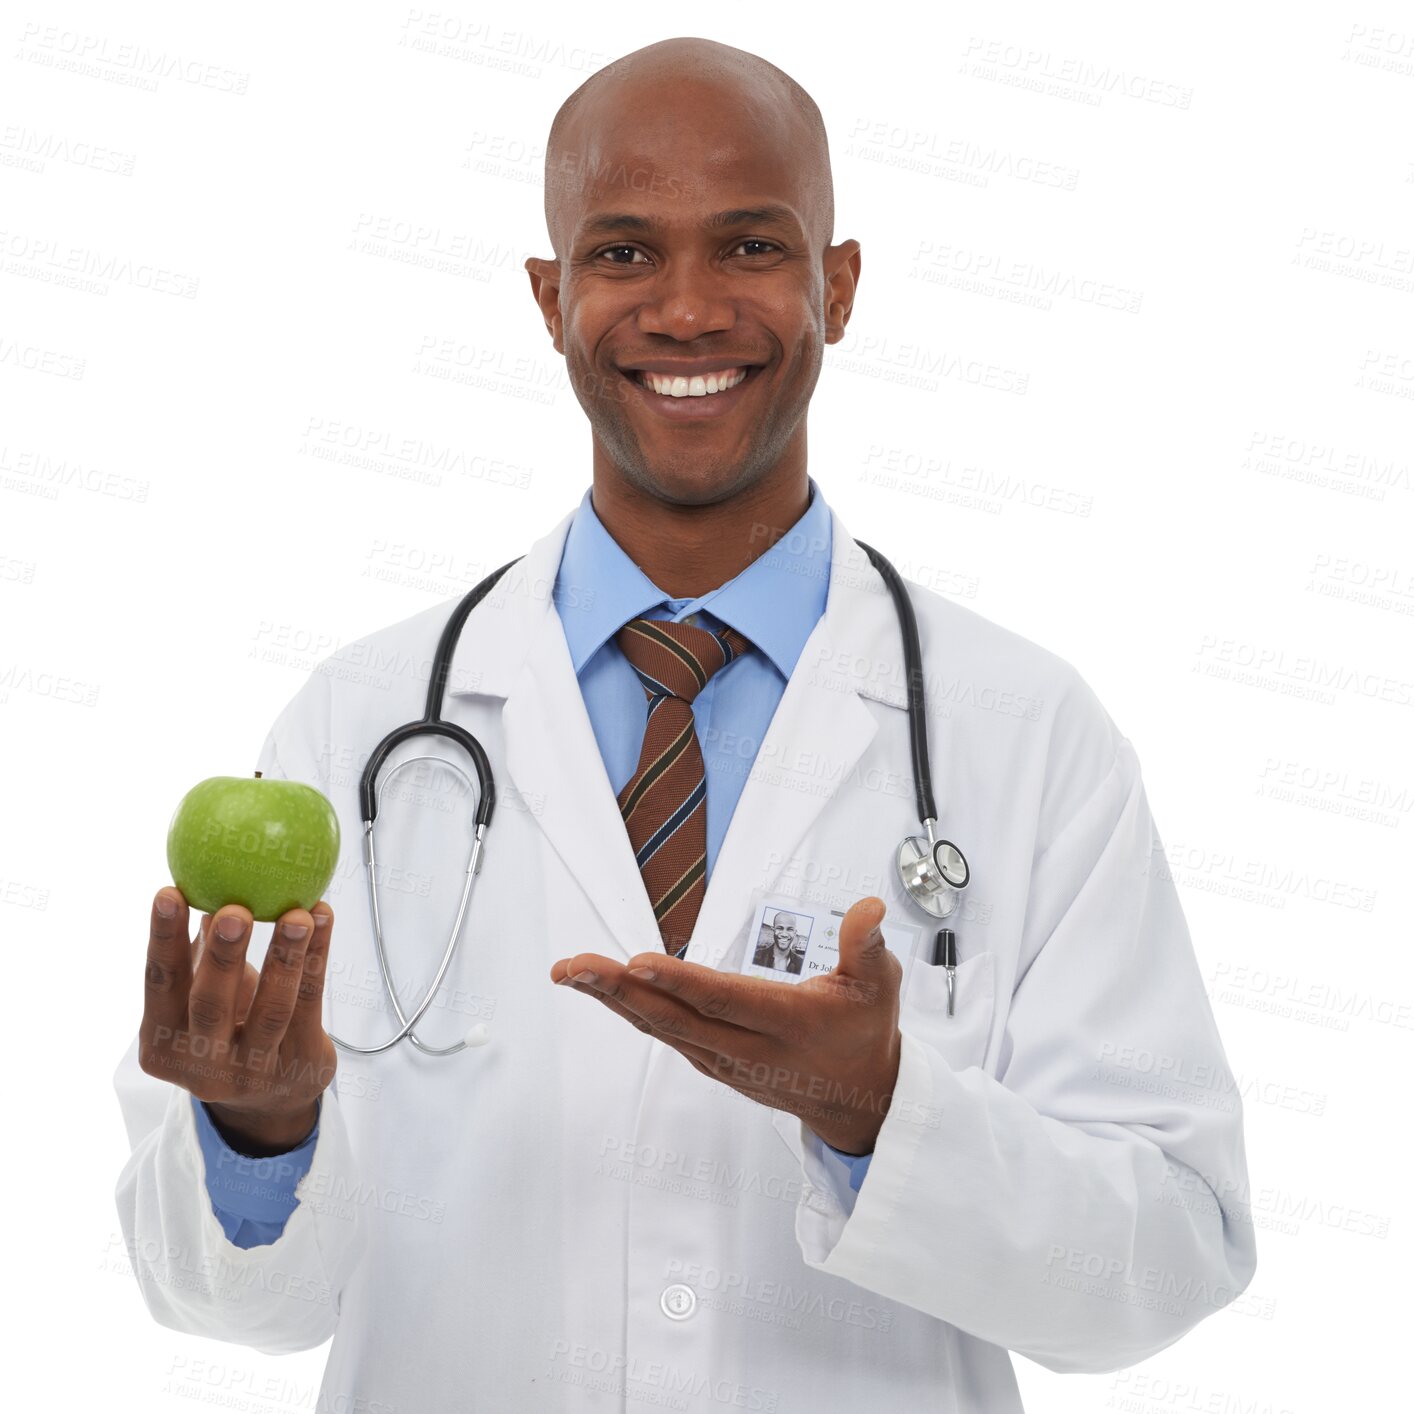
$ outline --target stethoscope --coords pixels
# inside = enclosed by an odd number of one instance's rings
[[[519,557],[489,574],[459,602],[444,627],[432,665],[424,716],[389,732],[372,753],[361,776],[360,791],[364,859],[376,952],[383,981],[401,1028],[390,1039],[376,1046],[357,1046],[329,1033],[332,1041],[344,1051],[370,1056],[389,1049],[405,1037],[426,1055],[444,1056],[485,1044],[490,1034],[483,1022],[472,1026],[461,1040],[449,1047],[430,1047],[417,1036],[414,1029],[430,1006],[453,960],[495,804],[494,777],[486,752],[471,733],[440,716],[452,655],[466,619]],[[374,825],[386,780],[378,781],[385,758],[402,742],[420,736],[442,736],[459,744],[472,759],[480,788],[472,842],[456,916],[435,976],[420,1003],[411,1014],[405,1013],[393,981],[384,940],[378,894]],[[901,882],[908,895],[933,918],[951,916],[971,875],[961,849],[936,834],[936,809],[931,784],[920,643],[915,615],[904,584],[891,563],[872,547],[857,541],[884,579],[895,602],[904,648],[912,760],[917,807],[924,834],[905,836],[896,853]],[[953,1012],[955,936],[951,929],[940,929],[935,940],[933,961],[947,968],[949,1015]],[[418,761],[430,761],[454,771],[471,790],[472,780],[453,763],[436,756],[414,756],[400,761],[386,779]]]

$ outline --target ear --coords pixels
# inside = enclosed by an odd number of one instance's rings
[[[560,269],[557,261],[529,256],[525,262],[534,298],[549,332],[556,351],[563,355],[563,330],[559,304],[560,280]]]
[[[825,316],[825,340],[827,344],[838,342],[842,338],[852,310],[861,269],[861,247],[857,241],[850,240],[827,247],[822,258],[825,278],[824,312]]]

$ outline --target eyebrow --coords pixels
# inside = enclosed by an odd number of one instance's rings
[[[762,225],[797,226],[797,218],[790,208],[773,203],[756,207],[731,209],[715,213],[707,218],[705,225],[714,230],[749,224]],[[587,219],[581,227],[581,234],[587,236],[623,231],[650,233],[659,228],[659,223],[651,218],[629,213],[606,213]]]

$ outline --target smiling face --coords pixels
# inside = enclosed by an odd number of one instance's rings
[[[776,948],[783,951],[793,948],[796,942],[797,934],[795,919],[790,916],[778,916],[773,924],[774,942]]]
[[[824,345],[842,337],[859,271],[858,244],[828,245],[833,213],[824,140],[775,80],[735,61],[705,64],[702,53],[735,56],[743,52],[685,39],[657,44],[583,96],[554,135],[547,161],[547,216],[558,260],[527,262],[535,295],[593,431],[597,465],[604,459],[633,485],[663,501],[694,505],[728,499],[786,465],[804,469],[806,411],[821,369]]]

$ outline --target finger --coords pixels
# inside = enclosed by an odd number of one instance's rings
[[[306,948],[294,1013],[286,1033],[286,1042],[297,1055],[312,1057],[322,1044],[323,1028],[323,997],[335,915],[330,905],[322,899],[310,910],[315,931]]]
[[[634,977],[622,963],[600,958],[598,971],[581,970],[570,973],[571,982],[594,993],[642,1021],[659,1036],[721,1053],[760,1038],[756,1033],[710,1017],[645,980]]]
[[[599,974],[603,969],[623,965],[601,955],[590,953],[583,953],[570,958],[559,959],[551,967],[551,981],[558,983],[564,981],[572,974],[581,974],[588,970]]]
[[[313,917],[304,908],[295,908],[282,915],[275,923],[242,1033],[242,1041],[258,1047],[278,1048],[294,1015],[303,976],[306,951],[313,931]]]
[[[247,1017],[258,986],[259,974],[251,962],[247,959],[242,974],[238,993],[236,1009],[236,1020],[243,1023]]]
[[[875,895],[855,901],[844,915],[839,932],[839,955],[835,973],[881,983],[889,974],[889,952],[881,931],[877,929],[887,910],[884,901]]]
[[[245,1020],[258,985],[259,973],[247,958],[242,974],[238,990],[235,1016],[238,1023]],[[192,939],[190,947],[191,966],[194,975],[205,946],[212,923],[212,915],[201,914],[199,926],[199,936]]]
[[[191,939],[191,964],[194,973],[200,962],[201,955],[204,950],[212,922],[212,914],[199,914],[199,920],[197,932]]]
[[[792,995],[802,984],[788,984],[721,972],[709,967],[660,954],[636,954],[624,970],[636,984],[654,989],[681,1002],[703,1016],[747,1031],[776,1036],[790,1029],[800,1001]]]
[[[193,1034],[208,1037],[233,1034],[236,1008],[251,931],[252,916],[242,904],[225,905],[203,925],[204,943],[194,973],[188,1001],[188,1019]]]
[[[713,1072],[731,1063],[731,1057],[714,1048],[689,1041],[671,1031],[660,1030],[645,1017],[609,993],[588,984],[569,982],[569,987],[595,999],[606,1008],[627,1021],[636,1028],[678,1051],[701,1066]]]
[[[182,893],[174,887],[165,887],[157,892],[152,905],[145,975],[144,1009],[139,1038],[140,1052],[163,1046],[185,1027],[188,1015],[188,997],[192,977],[190,948],[188,943],[189,907]],[[163,912],[164,907],[172,908],[170,915]]]

